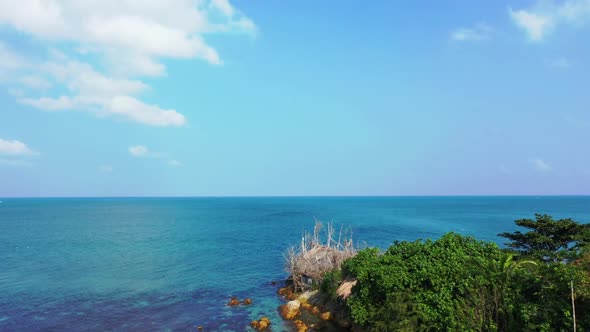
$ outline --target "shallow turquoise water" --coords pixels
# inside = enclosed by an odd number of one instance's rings
[[[195,331],[198,325],[209,331],[244,331],[250,320],[266,315],[273,321],[274,331],[286,330],[275,310],[282,301],[274,294],[278,286],[270,283],[286,277],[283,267],[283,253],[288,246],[299,241],[302,231],[313,227],[314,218],[352,226],[356,242],[384,248],[396,240],[436,237],[448,231],[474,235],[480,239],[501,242],[496,233],[514,230],[513,220],[532,216],[536,212],[547,213],[557,217],[570,217],[583,222],[590,222],[590,197],[359,197],[309,198],[103,198],[81,199],[1,199],[0,208],[0,331],[39,331],[43,330],[74,331]],[[225,305],[231,295],[253,298],[254,306],[230,308]]]

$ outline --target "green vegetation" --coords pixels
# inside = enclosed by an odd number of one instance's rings
[[[589,226],[578,223],[570,219],[554,220],[545,215],[537,215],[536,221],[526,219],[515,222],[531,231],[500,234],[511,241],[509,247],[518,250],[519,255],[503,250],[493,243],[478,241],[473,238],[449,233],[434,241],[395,242],[384,254],[373,248],[362,250],[356,256],[345,261],[341,270],[326,274],[320,290],[331,295],[344,276],[358,280],[346,302],[347,311],[355,324],[372,331],[572,331],[574,327],[572,304],[572,290],[575,297],[577,331],[590,330],[590,256],[588,252]]]
[[[536,220],[528,219],[515,220],[515,223],[519,226],[529,229],[531,231],[524,233],[518,231],[511,233],[505,233],[498,234],[512,241],[506,245],[528,256],[544,261],[555,261],[574,260],[580,257],[584,250],[590,243],[590,224],[581,224],[576,222],[571,219],[562,219],[554,221],[551,216],[546,215],[536,214]]]

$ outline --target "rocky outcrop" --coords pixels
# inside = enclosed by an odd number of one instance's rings
[[[296,320],[295,319],[294,324],[297,330],[297,332],[307,332],[308,330],[308,326],[301,320]]]
[[[268,330],[271,324],[270,320],[266,317],[263,317],[259,320],[253,320],[250,324],[250,326],[254,329],[258,331],[264,331]]]
[[[284,288],[280,288],[277,293],[285,298],[290,301],[293,300],[294,300],[297,298],[297,294],[295,293],[294,292],[292,287],[282,287]]]
[[[279,308],[279,312],[282,318],[286,320],[293,320],[293,319],[301,314],[300,309],[301,304],[300,301],[296,300],[292,300],[285,304],[280,306]]]

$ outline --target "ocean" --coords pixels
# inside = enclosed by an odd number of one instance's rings
[[[514,219],[534,218],[534,213],[546,213],[558,218],[570,217],[580,222],[590,222],[590,197],[559,197],[328,197],[240,198],[57,198],[35,199],[0,198],[0,327],[0,331],[196,331],[199,325],[206,331],[247,331],[250,320],[266,316],[271,319],[273,331],[289,330],[277,314],[277,306],[283,302],[276,294],[278,283],[287,277],[283,267],[283,255],[288,247],[299,243],[304,230],[312,231],[315,219],[351,227],[356,245],[386,248],[394,241],[435,238],[450,231],[474,236],[478,239],[503,243],[497,233],[515,230]],[[253,305],[232,307],[226,305],[231,296],[253,299]]]

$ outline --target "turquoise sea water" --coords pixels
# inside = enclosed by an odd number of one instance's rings
[[[495,234],[516,229],[513,220],[532,216],[536,212],[547,213],[557,217],[570,217],[582,222],[590,222],[590,197],[310,197],[306,198],[101,198],[79,199],[1,199],[0,208],[0,331],[196,331],[196,326],[203,326],[206,331],[244,331],[250,321],[265,315],[271,317],[274,331],[288,330],[275,311],[281,301],[275,293],[278,286],[271,283],[286,278],[283,268],[283,253],[288,246],[299,242],[303,230],[313,228],[314,218],[352,226],[356,242],[385,248],[395,240],[412,240],[418,238],[435,238],[448,231],[473,235],[480,239],[502,242]],[[253,298],[253,306],[229,308],[225,305],[232,295]]]

